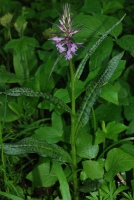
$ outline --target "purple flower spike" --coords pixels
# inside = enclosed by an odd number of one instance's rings
[[[79,32],[79,30],[76,30],[72,29],[72,21],[70,17],[70,6],[67,2],[63,7],[63,13],[59,22],[61,24],[56,26],[62,31],[62,37],[54,36],[55,37],[48,39],[54,41],[58,51],[65,54],[65,58],[68,60],[70,60],[72,58],[72,54],[77,55],[76,52],[78,48],[78,45],[80,45],[83,43],[75,43],[75,42],[72,38],[73,35]]]

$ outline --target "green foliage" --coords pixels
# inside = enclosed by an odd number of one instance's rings
[[[0,111],[0,150],[1,155],[0,164],[0,198],[3,200],[13,199],[54,200],[72,200],[86,199],[95,200],[134,199],[134,145],[134,104],[133,89],[134,81],[133,76],[134,72],[133,57],[134,53],[133,18],[134,9],[132,0],[129,1],[125,0],[93,0],[75,1],[69,0],[72,23],[72,30],[79,30],[78,34],[73,34],[72,42],[80,43],[76,53],[71,61],[65,60],[64,54],[59,54],[52,41],[47,40],[53,36],[64,37],[60,32],[56,24],[59,24],[59,19],[62,15],[61,10],[61,5],[65,5],[66,1],[62,1],[24,0],[20,1],[10,0],[0,0],[0,23],[1,27],[0,32]],[[121,178],[115,177],[120,173]],[[129,187],[122,185],[126,182]]]

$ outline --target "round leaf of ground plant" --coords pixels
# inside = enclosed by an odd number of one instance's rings
[[[62,133],[57,131],[54,127],[47,127],[43,126],[45,127],[41,127],[35,131],[35,135],[34,133],[33,137],[38,139],[40,140],[44,140],[48,142],[49,143],[56,143],[60,141],[62,137]]]
[[[92,136],[88,133],[84,132],[80,134],[79,135],[76,142],[77,151],[77,155],[81,157],[81,158],[85,158],[90,159],[95,158],[97,155],[99,150],[99,146],[97,145],[92,145]]]
[[[107,173],[106,171],[105,177],[107,181],[111,181],[115,178],[114,177],[117,173],[127,171],[133,168],[134,168],[134,156],[130,155],[131,154],[126,153],[120,149],[116,148],[113,148],[115,149],[110,150],[107,155],[107,157],[105,162],[105,166]]]
[[[102,166],[99,162],[90,160],[86,160],[88,161],[83,161],[82,163],[83,167],[83,171],[87,174],[87,177],[93,180],[95,179],[99,179],[103,177],[104,171],[103,167]]]
[[[118,134],[127,129],[127,128],[128,127],[123,124],[118,122],[112,121],[114,122],[109,122],[106,127],[107,137],[108,138],[112,140],[117,141],[118,139]]]
[[[26,178],[32,182],[33,187],[49,187],[53,185],[54,185],[57,180],[57,177],[52,166],[50,166],[50,162],[45,162],[41,164],[34,168],[26,177]]]
[[[101,96],[101,97],[109,102],[113,103],[117,105],[119,104],[118,99],[118,94],[116,90],[113,85],[112,85],[109,83],[108,83],[103,87],[102,92],[100,96]]]

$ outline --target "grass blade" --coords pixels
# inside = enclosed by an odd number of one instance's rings
[[[0,196],[3,196],[8,198],[12,200],[25,200],[22,198],[17,196],[4,192],[0,191]]]

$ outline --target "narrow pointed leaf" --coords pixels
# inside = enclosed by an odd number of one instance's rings
[[[56,60],[53,66],[52,67],[50,74],[48,78],[48,80],[49,80],[57,64],[63,56],[63,54],[60,54],[58,58]]]
[[[36,153],[43,157],[49,157],[49,158],[63,162],[71,162],[71,158],[69,154],[64,149],[59,146],[55,144],[50,144],[43,140],[38,140],[34,138],[30,137],[23,139],[20,141],[16,143],[11,144],[5,143],[3,143],[2,148],[0,145],[0,149],[3,148],[4,153],[10,155],[28,154],[29,153]]]
[[[62,199],[65,200],[71,200],[71,194],[70,196],[69,186],[67,180],[65,176],[65,174],[60,164],[59,162],[58,164],[58,162],[54,160],[53,162],[53,166],[55,170],[55,174],[56,173],[60,183],[60,190],[62,195]]]
[[[120,24],[123,19],[124,19],[125,15],[112,27],[103,35],[99,39],[88,52],[82,60],[78,67],[78,68],[75,75],[75,79],[78,80],[80,77],[84,69],[84,67],[86,63],[89,58],[94,52],[97,48],[107,36],[118,24]]]
[[[71,113],[71,110],[63,101],[56,97],[52,95],[47,93],[37,92],[33,90],[30,88],[12,88],[14,89],[10,89],[5,92],[0,92],[10,96],[20,96],[22,95],[32,97],[42,97],[47,100],[51,102],[50,103],[54,104],[55,105],[60,108],[61,108],[66,111]]]
[[[24,198],[19,197],[5,192],[0,191],[0,196],[3,196],[9,198],[7,199],[16,200],[24,200]]]
[[[113,58],[109,61],[108,66],[104,72],[98,80],[92,84],[90,84],[87,86],[87,90],[80,108],[78,112],[77,117],[76,125],[77,129],[76,131],[78,132],[79,128],[83,126],[88,122],[92,106],[93,106],[101,92],[102,87],[107,83],[113,74],[115,70],[118,65],[119,62],[123,55],[123,52]]]

